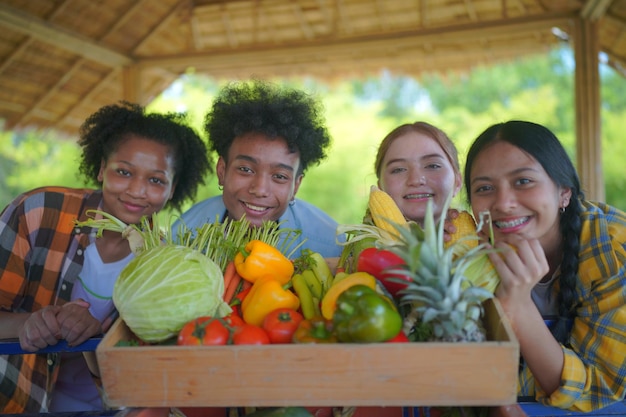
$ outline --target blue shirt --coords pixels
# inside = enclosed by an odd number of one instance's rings
[[[305,248],[319,253],[325,258],[339,257],[343,247],[337,244],[337,239],[345,242],[345,235],[336,236],[337,222],[322,210],[304,200],[296,199],[294,204],[289,205],[287,209],[278,221],[282,222],[281,227],[300,230],[301,234],[294,240],[293,248],[303,241],[305,242],[293,256],[298,257]],[[182,215],[173,225],[174,236],[183,223],[189,229],[194,230],[206,223],[212,223],[217,220],[222,221],[225,217],[227,212],[221,194],[197,203]]]

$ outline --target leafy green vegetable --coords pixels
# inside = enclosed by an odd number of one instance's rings
[[[123,269],[114,286],[113,300],[122,318],[137,337],[144,341],[152,343],[162,341],[178,333],[185,323],[201,316],[225,316],[233,310],[223,300],[224,284],[223,275],[217,264],[197,250],[182,246],[167,244],[143,251],[137,256]]]
[[[224,285],[223,273],[229,261],[252,240],[260,240],[275,247],[289,258],[303,242],[292,249],[301,231],[280,227],[282,223],[266,222],[260,227],[254,227],[244,218],[237,220],[226,219],[223,223],[216,218],[215,222],[205,224],[194,230],[181,227],[175,237],[170,227],[160,225],[156,213],[150,218],[145,216],[139,224],[128,225],[106,212],[91,210],[88,214],[94,216],[82,222],[76,221],[77,227],[88,226],[97,230],[97,236],[101,236],[104,230],[119,232],[128,240],[135,257],[122,271],[114,287],[113,300],[122,318],[137,337],[148,343],[161,342],[177,334],[185,323],[198,317],[207,315],[220,317],[232,312],[230,306],[223,301]]]
[[[113,346],[118,347],[131,347],[140,346],[140,344],[138,341],[134,340],[120,340]]]

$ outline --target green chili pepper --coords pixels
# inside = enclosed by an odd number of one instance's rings
[[[336,309],[333,315],[333,323],[339,342],[370,343],[384,342],[394,337],[401,331],[403,323],[402,317],[391,300],[365,285],[354,285],[341,293],[337,300]]]

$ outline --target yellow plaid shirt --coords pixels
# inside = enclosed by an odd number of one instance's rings
[[[625,398],[626,384],[626,213],[601,203],[583,202],[584,210],[581,216],[582,224],[580,243],[576,311],[568,347],[563,346],[564,364],[560,387],[549,396],[534,384],[534,379],[527,366],[521,369],[519,381],[519,396],[532,396],[541,403],[561,408],[587,412],[598,409]]]

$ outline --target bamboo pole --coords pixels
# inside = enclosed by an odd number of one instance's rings
[[[575,22],[574,35],[574,47],[576,64],[575,75],[575,117],[577,151],[576,158],[583,189],[588,199],[599,201],[605,201],[605,189],[602,165],[602,148],[601,133],[600,98],[599,59],[598,23],[582,18],[577,18]]]

